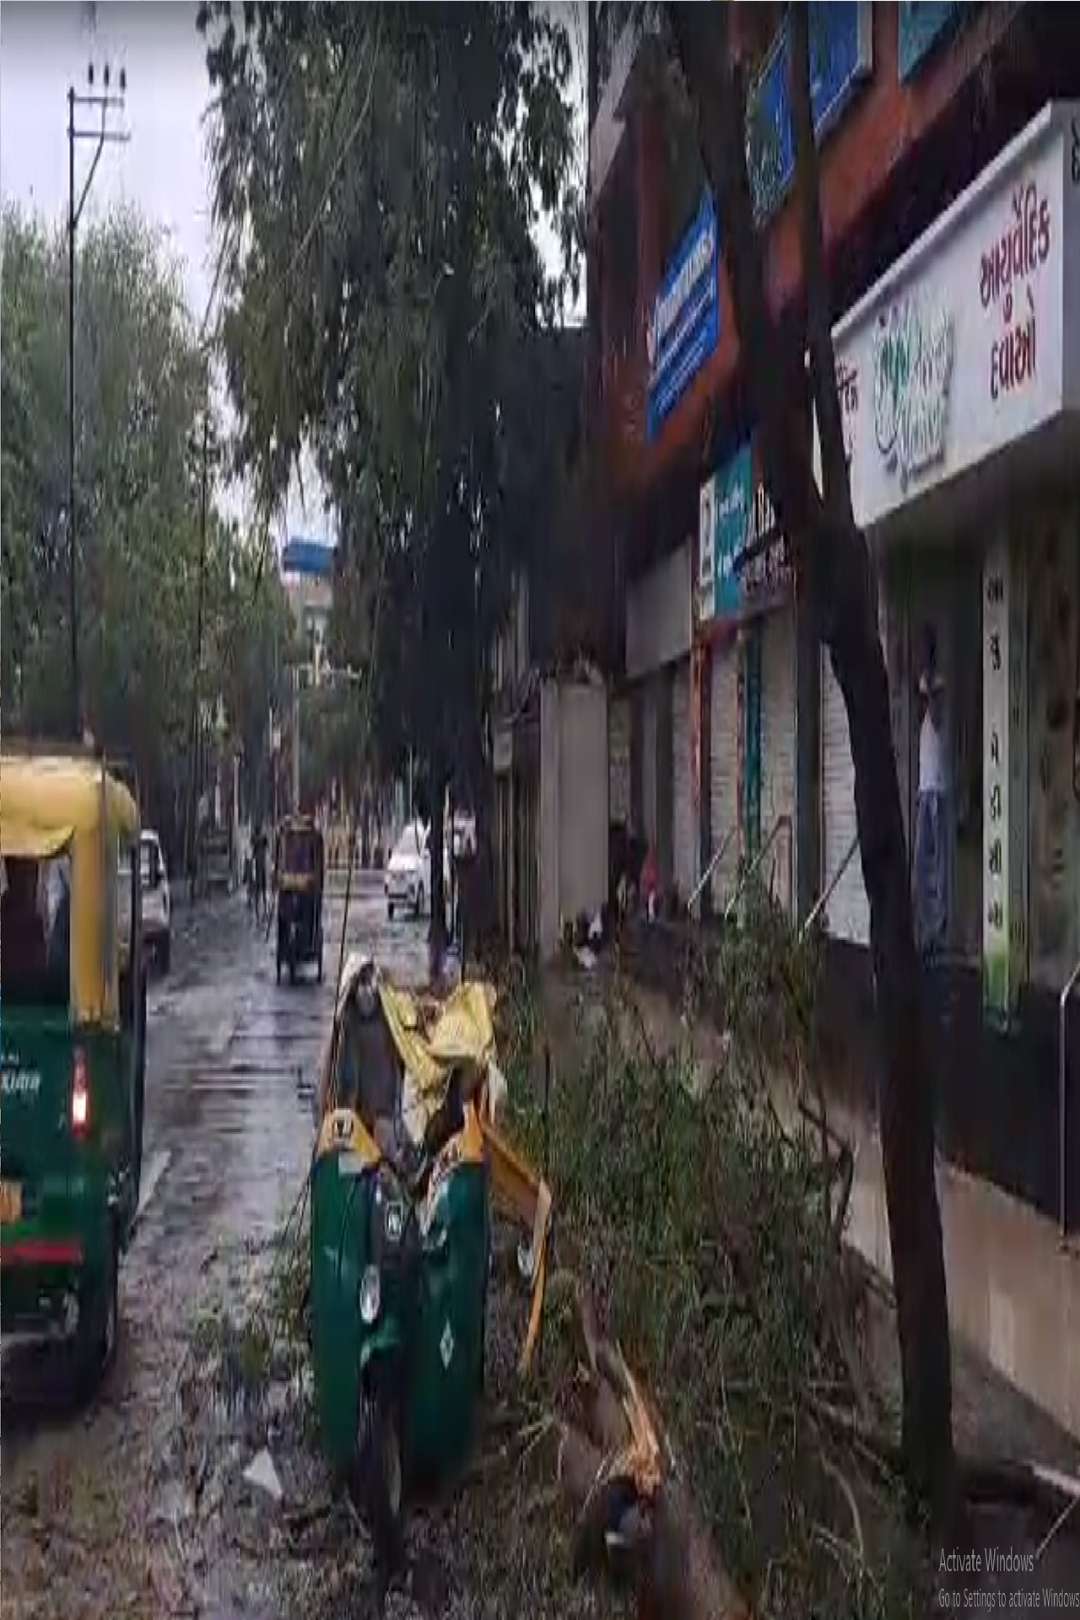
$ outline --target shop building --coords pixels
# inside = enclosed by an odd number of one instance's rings
[[[1080,950],[1077,483],[1075,265],[1078,71],[1065,18],[1048,6],[811,5],[825,245],[836,324],[838,376],[852,463],[853,503],[875,554],[899,773],[911,848],[919,820],[924,675],[942,718],[931,757],[947,791],[942,917],[930,986],[944,1151],[955,1161],[1058,1213],[1057,996]],[[868,908],[855,836],[854,782],[845,708],[827,656],[812,644],[756,465],[755,433],[719,234],[690,129],[675,127],[663,51],[645,17],[603,6],[614,26],[590,138],[590,254],[597,265],[600,359],[594,409],[604,440],[611,515],[620,537],[625,614],[624,655],[610,686],[608,795],[613,825],[651,848],[671,897],[684,904],[708,871],[701,911],[723,912],[747,863],[755,859],[776,900],[801,921],[827,890],[828,975],[859,1087],[872,1106],[875,1083]],[[765,8],[739,7],[733,17],[750,70],[751,184],[764,233],[768,297],[778,321],[797,321],[802,291],[784,24]],[[1065,1148],[1080,1184],[1080,1096]],[[1074,1031],[1069,1087],[1080,1068],[1080,1029]]]
[[[894,738],[919,928],[919,803],[927,767],[921,745],[930,685],[938,692],[944,815],[944,927],[931,985],[943,1016],[937,1026],[943,1136],[956,1157],[1060,1216],[1063,1157],[1073,1223],[1080,1196],[1080,1101],[1080,1030],[1073,1012],[1066,1017],[1065,1116],[1059,1091],[1058,999],[1080,956],[1080,280],[1080,102],[1045,107],[838,324],[834,336],[855,516],[867,533],[878,566],[880,614],[892,695]],[[849,748],[844,727],[830,724],[828,678],[823,678],[823,873],[833,869],[854,819]],[[839,941],[866,942],[866,900],[856,860],[829,908],[829,930]]]
[[[707,819],[711,894],[714,910],[723,911],[734,899],[740,871],[753,869],[776,902],[791,916],[795,902],[796,722],[796,649],[794,582],[786,537],[779,531],[752,441],[740,446],[701,487],[695,613],[695,647],[702,697],[702,727],[707,727],[708,785],[702,812]]]

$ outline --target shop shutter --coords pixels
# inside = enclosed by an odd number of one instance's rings
[[[714,854],[723,840],[731,833],[725,854],[713,874],[711,884],[714,908],[721,909],[734,885],[738,862],[738,839],[733,832],[738,823],[738,726],[737,703],[738,681],[738,649],[733,638],[727,644],[715,643],[712,653],[710,718],[710,771],[711,847]]]
[[[790,912],[792,903],[793,849],[795,805],[795,704],[796,700],[795,669],[796,660],[794,608],[789,602],[764,619],[762,649],[761,836],[764,843],[781,815],[788,818],[789,830],[780,834],[762,865],[762,877],[777,900]]]
[[[841,690],[834,676],[827,651],[823,650],[821,684],[822,721],[821,728],[823,815],[822,839],[823,855],[822,888],[828,885],[841,865],[856,834],[854,775],[846,710]],[[863,881],[860,854],[856,851],[826,906],[829,933],[835,938],[869,944],[869,905]]]
[[[612,700],[609,706],[608,738],[609,742],[609,811],[611,823],[628,824],[630,820],[630,768],[631,734],[630,701],[627,697]]]
[[[673,747],[674,875],[677,892],[684,905],[692,890],[696,878],[697,864],[696,853],[697,839],[691,788],[691,767],[690,662],[687,658],[677,666],[674,672],[673,703]]]
[[[642,828],[647,846],[656,852],[658,845],[657,741],[658,725],[657,691],[654,679],[647,679],[642,685]]]

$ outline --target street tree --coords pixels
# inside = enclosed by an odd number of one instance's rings
[[[275,679],[274,649],[289,621],[276,569],[265,566],[265,548],[219,516],[210,497],[205,548],[200,543],[203,423],[207,402],[207,359],[185,303],[180,275],[160,237],[135,211],[124,207],[80,232],[76,270],[76,491],[79,542],[80,654],[86,722],[97,739],[134,757],[145,814],[175,853],[182,833],[190,780],[190,721],[200,571],[205,605],[200,691],[211,704],[223,693],[229,724],[253,767],[265,755],[266,721]],[[9,206],[2,221],[2,439],[0,696],[6,730],[49,736],[66,735],[69,666],[66,353],[67,255],[64,234]]]
[[[747,161],[745,78],[728,6],[673,6],[668,15],[709,181],[716,199],[745,373],[762,446],[765,480],[782,528],[794,547],[799,584],[843,695],[849,723],[861,863],[870,909],[870,936],[882,1064],[879,1109],[903,1385],[903,1447],[910,1484],[941,1524],[952,1506],[954,1477],[949,1332],[940,1216],[934,1174],[933,1097],[920,1008],[920,970],[914,940],[906,845],[890,722],[888,679],[878,627],[875,581],[866,542],[853,514],[836,379],[831,310],[822,228],[818,161],[811,117],[808,8],[789,7],[790,82],[796,152],[796,187],[805,293],[804,329],[794,338],[781,331],[768,297]],[[821,448],[822,488],[813,474],[810,422],[816,418]]]
[[[494,629],[506,611],[514,562],[535,542],[543,505],[526,449],[544,441],[543,405],[530,388],[531,347],[559,312],[560,287],[545,272],[534,237],[541,211],[555,219],[571,271],[581,224],[570,96],[571,44],[557,12],[524,6],[310,8],[214,5],[199,13],[216,101],[213,148],[225,308],[223,332],[229,383],[240,420],[239,459],[270,500],[281,494],[305,444],[311,445],[341,528],[338,588],[350,597],[334,656],[369,672],[368,705],[385,765],[415,752],[427,783],[432,823],[432,943],[437,954],[443,938],[443,793],[456,770],[480,792],[485,658]]]
[[[189,690],[190,623],[198,563],[198,470],[188,446],[205,395],[206,369],[184,304],[179,272],[166,256],[160,237],[133,210],[121,209],[83,231],[77,259],[76,384],[76,493],[79,539],[80,650],[86,721],[101,742],[133,753],[151,811],[168,827],[182,781],[180,763],[185,752],[184,696]],[[3,219],[3,702],[6,724],[57,735],[67,731],[68,575],[66,348],[67,263],[64,237],[9,207]],[[216,531],[207,550],[212,572],[222,567],[222,549]]]

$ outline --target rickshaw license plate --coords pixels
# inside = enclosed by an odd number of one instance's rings
[[[0,1181],[0,1221],[7,1223],[18,1221],[21,1217],[22,1211],[22,1188],[20,1183],[9,1181]]]

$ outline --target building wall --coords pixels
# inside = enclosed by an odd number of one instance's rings
[[[566,683],[559,688],[560,800],[559,900],[562,917],[572,919],[583,913],[592,918],[606,901],[608,886],[608,841],[609,819],[606,745],[608,732],[607,694],[602,684]]]
[[[630,681],[688,656],[691,642],[691,547],[688,541],[628,587],[626,610],[626,674]]]
[[[940,127],[942,116],[1010,29],[1017,8],[1009,5],[974,7],[951,42],[934,52],[913,76],[902,82],[898,73],[897,5],[877,3],[872,6],[873,64],[870,80],[858,89],[822,146],[822,217],[827,259],[841,278],[848,268],[838,250],[872,208],[881,208],[893,185],[905,189],[905,213],[914,213],[911,187],[898,179],[907,158]],[[661,479],[698,440],[710,403],[727,395],[738,375],[739,346],[725,265],[720,264],[720,338],[716,350],[699,371],[655,442],[646,444],[639,417],[622,409],[612,426],[626,445],[616,461],[631,487],[645,490]],[[655,145],[655,106],[643,97],[628,122],[638,149],[639,281],[642,308],[647,310],[664,271],[655,252],[668,202],[663,167],[648,157]],[[771,222],[765,262],[768,298],[776,312],[792,306],[802,282],[799,228],[794,196],[790,194]],[[647,364],[642,333],[634,363],[636,390],[643,396]],[[969,129],[967,147],[976,147]]]
[[[539,876],[539,927],[541,956],[548,959],[559,949],[562,923],[574,921],[582,912],[591,918],[606,902],[608,882],[608,718],[606,689],[597,683],[544,681],[540,696]]]
[[[560,912],[561,776],[560,697],[558,683],[545,680],[540,692],[539,775],[539,942],[542,959],[549,959],[558,948],[560,936]]]

